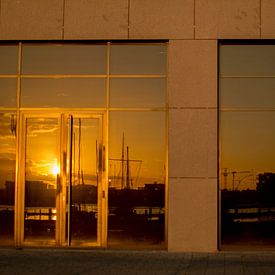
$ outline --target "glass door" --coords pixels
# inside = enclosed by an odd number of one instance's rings
[[[25,156],[23,165],[24,169],[23,187],[24,193],[24,242],[37,242],[50,243],[55,242],[56,231],[57,207],[57,201],[59,197],[57,186],[60,178],[59,165],[59,161],[60,121],[58,117],[49,117],[29,116],[24,118],[24,127],[25,131],[24,140],[24,154]]]
[[[34,245],[81,246],[103,246],[104,242],[102,231],[104,221],[102,208],[106,208],[104,188],[102,184],[105,171],[105,148],[103,144],[103,115],[87,114],[74,114],[60,113],[51,115],[27,113],[21,116],[21,136],[19,154],[19,187],[17,208],[19,213],[16,218],[17,245]]]
[[[103,145],[102,120],[102,116],[89,116],[77,115],[69,115],[67,122],[68,132],[68,149],[67,147],[69,168],[67,172],[67,227],[68,245],[76,246],[81,245],[87,246],[92,245],[101,245],[102,217],[102,199],[104,199],[102,185],[103,173],[105,170],[105,148]]]

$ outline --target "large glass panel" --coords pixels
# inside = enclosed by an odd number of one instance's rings
[[[274,103],[275,95],[274,91],[275,85],[275,45],[222,45],[220,63],[221,74],[220,83],[220,104],[221,108],[220,119],[220,132],[221,156],[220,160],[221,220],[222,245],[226,248],[233,246],[244,247],[249,249],[261,247],[275,247],[275,171],[274,167],[275,157],[275,129],[273,125],[275,120]]]
[[[23,45],[22,70],[23,74],[106,74],[107,62],[107,49],[106,45],[52,45]]]
[[[17,86],[17,79],[0,79],[0,107],[16,107],[16,102],[17,102],[16,98]]]
[[[227,79],[225,78],[220,80],[220,88],[222,92],[220,96],[220,103],[221,107],[230,108],[275,108],[275,78],[233,78]]]
[[[97,242],[98,208],[98,189],[101,182],[101,175],[98,166],[101,142],[99,119],[87,118],[73,118],[73,130],[71,138],[72,144],[72,166],[71,207],[70,205],[71,213],[70,217],[71,239],[74,243],[74,241]]]
[[[0,74],[17,74],[18,70],[18,46],[14,45],[7,45],[3,46],[3,44],[0,48]]]
[[[125,107],[132,108],[143,107],[165,107],[166,101],[166,79],[134,79],[128,78],[126,79],[111,79],[110,84],[110,107]]]
[[[106,106],[106,78],[102,79],[22,79],[22,86],[21,107],[63,107],[67,108],[94,107],[102,107]]]
[[[275,76],[275,45],[222,45],[220,52],[221,55],[220,60],[220,72],[222,76]]]
[[[59,138],[58,119],[52,118],[28,118],[26,122],[26,140],[25,183],[25,205],[24,216],[25,214],[24,234],[25,240],[40,240],[47,241],[55,239],[56,211],[56,190],[59,171],[58,166],[58,144]]]
[[[14,231],[14,201],[15,179],[15,169],[16,147],[16,118],[14,113],[0,113],[0,244],[8,243],[13,241]]]
[[[111,74],[166,74],[166,66],[167,50],[165,44],[160,44],[158,45],[111,45],[111,57],[110,70]]]
[[[220,185],[222,197],[222,244],[231,245],[241,245],[245,246],[254,245],[258,245],[275,246],[275,169],[274,165],[275,161],[275,129],[274,125],[275,117],[275,112],[222,112],[221,117],[221,181]]]
[[[164,240],[164,236],[165,194],[165,112],[130,112],[110,112],[110,140],[109,163],[109,196],[108,201],[109,205],[108,228],[108,244],[110,247],[114,246],[133,247],[138,248],[149,247],[153,248],[162,247]]]

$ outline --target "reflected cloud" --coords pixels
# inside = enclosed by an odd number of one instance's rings
[[[48,123],[46,124],[39,123],[35,124],[32,124],[28,126],[28,136],[36,136],[37,134],[52,133],[56,132],[58,129],[58,127],[54,125],[54,126]]]

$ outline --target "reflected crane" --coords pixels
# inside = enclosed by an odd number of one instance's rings
[[[251,171],[234,171],[228,172],[228,168],[224,168],[223,170],[224,170],[223,174],[224,178],[224,185],[226,190],[227,188],[227,178],[230,173],[232,176],[232,189],[234,192],[235,188],[235,183],[236,175],[239,174],[247,173],[251,173]],[[237,187],[239,187],[240,181],[238,185]],[[245,179],[247,177],[246,175]]]
[[[241,182],[242,184],[242,181],[250,177],[252,177],[253,181],[254,184],[254,175],[255,174],[251,173],[250,174],[243,177],[238,180],[239,181],[237,185],[236,190],[238,190],[238,187],[239,189]]]

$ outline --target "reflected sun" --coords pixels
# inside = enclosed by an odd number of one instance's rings
[[[56,175],[60,173],[60,169],[58,163],[57,165],[57,160],[55,159],[54,163],[51,164],[50,169],[51,174]]]

